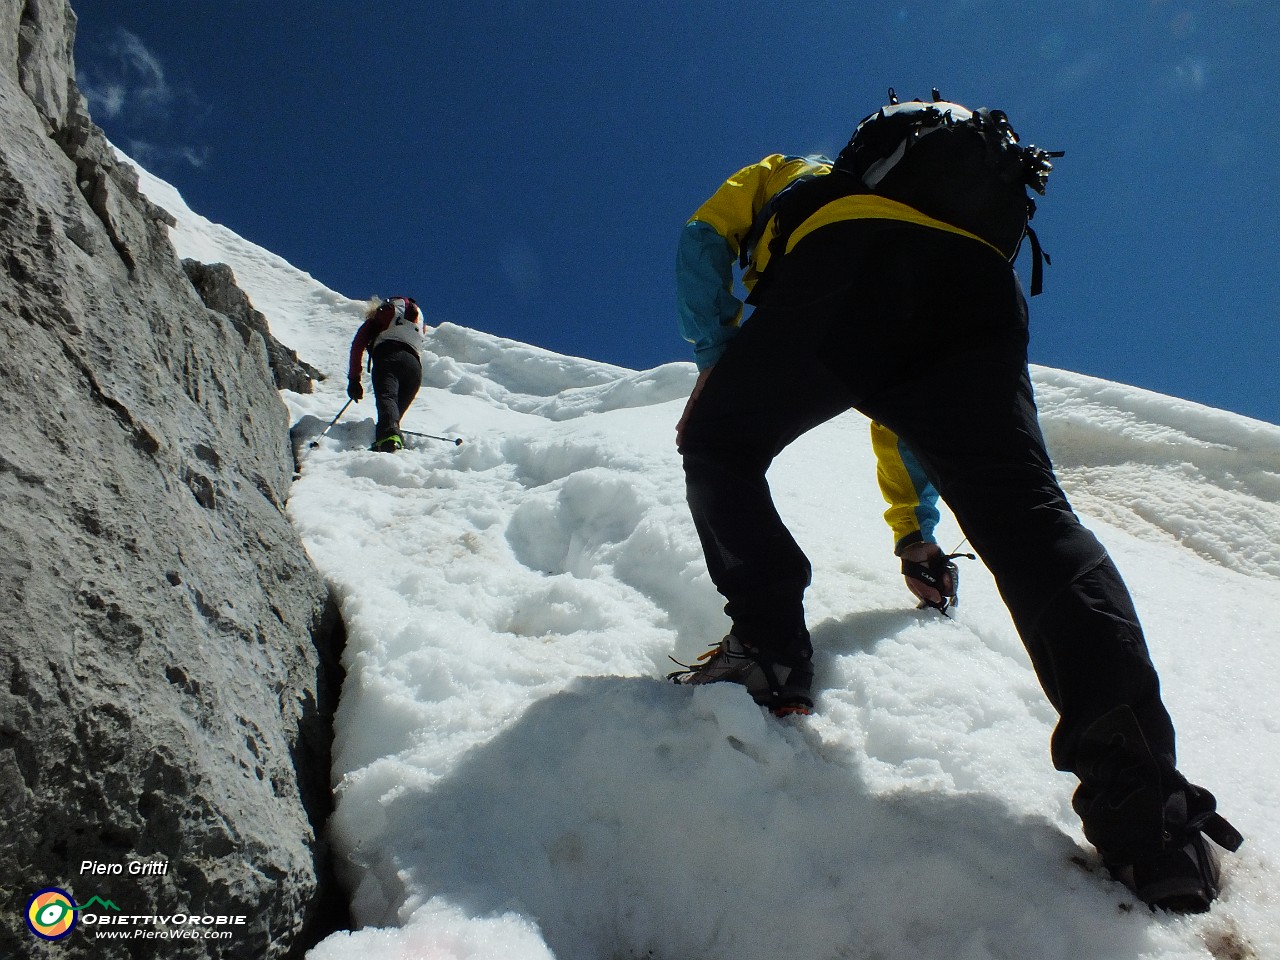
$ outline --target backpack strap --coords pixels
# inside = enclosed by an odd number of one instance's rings
[[[744,270],[753,262],[756,249],[769,222],[774,216],[785,199],[801,184],[830,174],[820,173],[801,174],[767,199],[757,213],[740,246],[739,259],[739,267]]]
[[[1043,282],[1043,264],[1052,264],[1049,256],[1043,249],[1033,228],[1028,224],[1025,234],[1030,243],[1032,258],[1030,293],[1031,297],[1038,295],[1042,292]]]
[[[845,171],[834,169],[829,173],[799,176],[771,197],[762,208],[747,236],[752,241],[749,252],[744,240],[743,252],[748,256],[740,261],[745,266],[755,261],[755,253],[771,219],[775,221],[772,235],[769,239],[769,265],[787,251],[791,234],[815,212],[834,200],[853,194],[867,193],[866,189]]]

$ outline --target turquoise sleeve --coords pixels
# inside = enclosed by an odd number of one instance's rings
[[[694,345],[695,360],[699,369],[705,369],[718,361],[730,339],[737,333],[743,304],[732,292],[736,257],[728,241],[708,223],[695,220],[687,223],[681,234],[677,250],[676,280],[680,332],[685,339]]]
[[[899,439],[898,451],[917,494],[918,501],[915,507],[915,518],[919,533],[919,539],[930,543],[935,542],[935,529],[941,517],[937,505],[939,497],[937,490],[929,480],[922,466],[907,444]],[[900,542],[899,549],[906,544]]]

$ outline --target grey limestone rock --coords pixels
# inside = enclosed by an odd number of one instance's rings
[[[298,393],[312,393],[314,380],[323,377],[318,371],[300,359],[295,351],[281,343],[270,332],[267,318],[253,306],[249,298],[237,285],[231,267],[225,264],[205,264],[186,258],[182,265],[205,305],[229,318],[248,343],[253,337],[261,337],[266,345],[268,360],[277,388]]]
[[[292,472],[286,411],[274,383],[263,336],[245,336],[236,319],[205,306],[166,238],[166,215],[139,194],[133,169],[118,163],[75,88],[71,50],[76,18],[64,0],[5,0],[0,9],[0,589],[0,906],[12,920],[44,886],[111,901],[128,915],[243,915],[227,941],[99,941],[86,924],[59,943],[44,944],[15,922],[0,924],[0,955],[78,957],[296,957],[342,914],[327,881],[321,829],[330,804],[328,755],[341,628],[332,599],[283,513]]]

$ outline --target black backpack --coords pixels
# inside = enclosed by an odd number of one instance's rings
[[[864,190],[902,202],[936,219],[978,235],[1001,251],[1012,262],[1025,235],[1031,240],[1033,254],[1031,294],[1039,294],[1042,284],[1042,259],[1048,261],[1028,223],[1037,209],[1026,188],[1043,196],[1052,158],[1063,156],[1061,151],[1047,151],[1021,143],[1004,112],[985,108],[974,110],[943,100],[937,89],[932,90],[933,102],[900,102],[891,87],[888,104],[862,120],[833,165],[833,170],[852,174]]]

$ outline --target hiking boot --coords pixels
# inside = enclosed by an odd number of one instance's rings
[[[1221,890],[1219,856],[1209,841],[1229,851],[1236,852],[1244,842],[1243,836],[1216,811],[1213,795],[1203,788],[1188,784],[1170,796],[1165,805],[1166,834],[1163,843],[1155,851],[1131,857],[1130,863],[1120,857],[1104,855],[1104,861],[1113,878],[1122,883],[1151,908],[1177,913],[1201,913],[1207,911]]]
[[[1081,817],[1085,836],[1095,845],[1113,878],[1122,883],[1151,908],[1180,913],[1206,912],[1220,892],[1220,869],[1217,854],[1208,841],[1234,853],[1244,842],[1243,836],[1216,811],[1216,798],[1206,789],[1191,783],[1173,768],[1171,758],[1157,758],[1148,747],[1132,709],[1124,705],[1108,712],[1083,731],[1075,759],[1081,782],[1072,804]]]
[[[371,450],[377,452],[395,452],[403,449],[403,441],[399,434],[393,433],[379,439],[372,445]]]
[[[1112,877],[1126,886],[1142,901],[1152,908],[1183,914],[1207,912],[1220,891],[1220,869],[1218,857],[1201,833],[1196,832],[1182,846],[1168,848],[1132,864],[1106,864]]]
[[[813,702],[811,692],[813,673],[811,664],[807,660],[793,667],[768,660],[730,633],[716,645],[698,657],[699,665],[680,664],[684,669],[669,674],[667,678],[678,684],[698,685],[722,682],[735,683],[744,686],[757,704],[768,707],[777,717],[792,714],[812,714]]]

